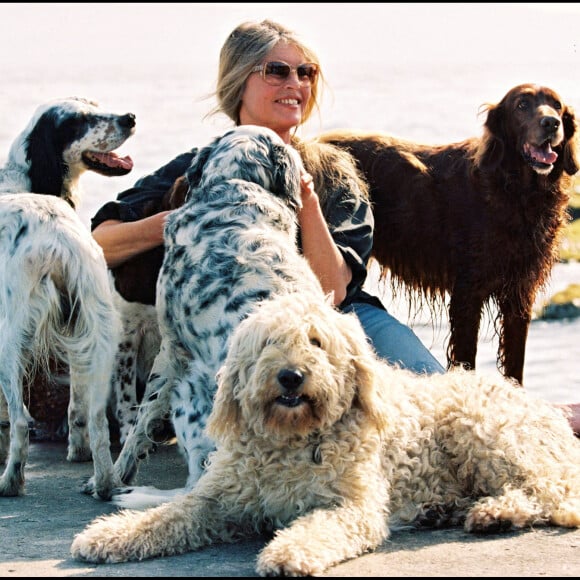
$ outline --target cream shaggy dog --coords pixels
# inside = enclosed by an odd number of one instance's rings
[[[257,532],[274,532],[273,538],[258,555],[257,572],[261,575],[303,576],[320,574],[329,567],[379,546],[394,529],[410,526],[439,526],[462,523],[467,532],[489,533],[541,524],[580,527],[580,445],[563,414],[551,404],[533,399],[526,391],[500,377],[492,380],[461,369],[433,377],[420,377],[377,360],[367,343],[364,332],[354,315],[341,314],[325,303],[312,302],[297,295],[285,295],[264,302],[234,332],[229,353],[219,375],[219,386],[207,429],[218,445],[205,472],[187,496],[145,511],[125,511],[99,518],[75,538],[71,550],[73,557],[89,561],[110,563],[183,553],[216,542],[234,542]]]

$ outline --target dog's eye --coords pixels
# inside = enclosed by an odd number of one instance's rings
[[[522,111],[526,111],[529,107],[529,102],[525,99],[521,99],[517,104],[517,108]]]
[[[554,109],[558,110],[559,112],[562,108],[562,105],[560,101],[555,101],[554,104]]]
[[[310,343],[314,346],[321,348],[322,344],[320,340],[316,337],[310,337]]]

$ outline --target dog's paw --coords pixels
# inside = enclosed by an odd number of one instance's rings
[[[150,486],[128,486],[114,489],[112,493],[111,502],[121,508],[127,509],[142,510],[160,505],[176,499],[185,495],[187,491],[186,487],[168,490],[163,490]]]
[[[94,475],[82,483],[81,492],[87,495],[93,495],[94,497],[95,491],[95,480]]]
[[[308,538],[304,538],[304,545],[288,545],[285,543],[273,541],[265,547],[259,555],[257,560],[256,571],[259,575],[264,577],[275,576],[282,576],[299,577],[321,575],[327,567],[319,560],[319,556],[306,545]]]
[[[186,530],[189,520],[184,518],[181,510],[169,508],[162,510],[158,509],[145,512],[124,510],[111,514],[101,516],[88,525],[82,532],[75,536],[70,551],[73,558],[94,563],[116,563],[141,560],[155,557],[175,555],[191,549]]]
[[[106,501],[110,501],[114,493],[118,488],[119,482],[109,478],[105,478],[97,483],[95,476],[93,476],[84,482],[81,488],[82,493],[93,496],[96,499]]]
[[[550,521],[552,524],[564,527],[580,527],[580,499],[571,499],[560,504],[551,514]]]
[[[88,462],[92,460],[92,453],[90,447],[77,447],[69,446],[67,456],[67,461],[72,462]]]
[[[117,563],[127,561],[131,559],[130,553],[120,539],[122,527],[122,521],[112,516],[97,519],[74,538],[70,551],[72,557],[78,560],[94,563]]]
[[[0,478],[0,497],[13,497],[25,495],[25,483],[23,473],[15,472],[5,473]]]
[[[503,533],[518,528],[522,528],[532,516],[532,512],[520,513],[513,509],[515,505],[505,506],[503,502],[503,498],[483,498],[476,503],[467,513],[464,524],[464,529],[468,532],[478,534],[496,534]]]
[[[513,527],[512,521],[508,520],[497,519],[488,515],[484,516],[479,516],[475,515],[466,519],[465,527],[466,531],[477,534],[497,534],[510,531]]]

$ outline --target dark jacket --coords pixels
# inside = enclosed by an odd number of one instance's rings
[[[332,192],[327,192],[321,204],[323,214],[328,224],[330,232],[336,244],[352,271],[352,279],[347,289],[347,295],[340,307],[342,308],[355,301],[371,302],[382,308],[381,301],[361,290],[367,275],[367,265],[372,248],[374,221],[372,212],[368,201],[356,197],[351,190],[354,185],[350,182],[337,185]],[[163,196],[171,187],[177,178],[184,174],[198,151],[198,147],[178,156],[156,171],[139,179],[133,187],[120,193],[115,201],[108,202],[96,213],[91,222],[91,230],[106,220],[135,221],[151,214],[151,204],[160,203]]]

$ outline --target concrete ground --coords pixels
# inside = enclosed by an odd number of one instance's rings
[[[109,577],[126,576],[159,577],[178,576],[235,577],[254,576],[255,557],[268,539],[260,537],[234,545],[214,546],[188,554],[136,563],[94,566],[72,560],[69,555],[71,540],[96,516],[114,511],[115,507],[82,494],[80,490],[82,484],[92,473],[92,464],[73,464],[66,462],[66,443],[32,442],[26,472],[26,495],[18,498],[0,498],[0,578],[21,577]],[[580,531],[540,527],[535,530],[483,537],[468,534],[459,529],[396,533],[376,551],[329,569],[325,576],[394,577],[440,576],[445,577],[522,577],[527,576],[580,577]],[[137,483],[165,488],[179,487],[185,483],[186,469],[174,445],[161,446],[141,467]]]

